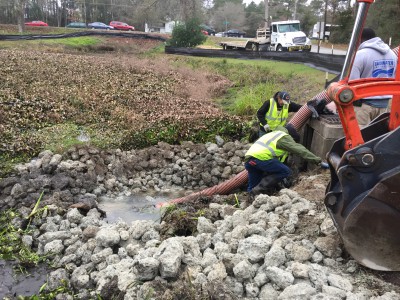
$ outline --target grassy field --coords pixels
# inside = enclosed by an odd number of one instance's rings
[[[254,115],[256,110],[262,105],[263,101],[270,98],[277,91],[284,90],[290,93],[293,101],[303,104],[323,89],[326,75],[330,81],[334,76],[301,64],[263,60],[249,60],[191,57],[185,57],[183,58],[177,58],[175,62],[183,63],[190,66],[194,69],[205,69],[211,71],[228,78],[232,83],[230,89],[221,97],[217,98],[218,103],[222,104],[225,109],[238,115],[247,116]]]
[[[16,49],[30,51],[35,50],[33,49],[39,50],[50,51],[54,52],[57,51],[59,52],[69,48],[75,49],[75,50],[93,47],[102,43],[104,39],[97,37],[93,37],[90,36],[86,37],[76,37],[61,39],[27,40],[23,42],[19,41],[4,41],[0,42],[0,49]]]
[[[0,112],[0,167],[3,174],[16,162],[28,159],[45,148],[61,153],[75,143],[89,143],[104,148],[116,147],[126,149],[149,146],[161,141],[176,143],[187,139],[196,142],[213,141],[216,133],[227,139],[246,139],[249,121],[254,119],[256,110],[278,90],[287,90],[295,102],[304,103],[324,88],[325,73],[300,64],[283,63],[274,61],[189,57],[164,54],[164,42],[142,39],[103,37],[79,37],[66,39],[42,40],[0,41],[0,59],[3,63],[0,73],[0,103],[3,108]],[[89,136],[89,142],[82,140],[81,136]]]

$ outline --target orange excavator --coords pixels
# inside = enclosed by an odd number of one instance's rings
[[[400,271],[400,118],[400,60],[398,60],[396,78],[373,78],[354,80],[349,81],[349,76],[369,7],[375,0],[357,0],[359,5],[354,27],[348,51],[339,81],[331,84],[327,90],[328,97],[336,103],[345,136],[335,142],[327,156],[331,174],[331,180],[326,190],[325,205],[335,224],[349,254],[360,263],[372,269],[386,271]],[[360,130],[352,103],[359,99],[378,95],[393,95],[391,111],[378,117],[366,127]]]

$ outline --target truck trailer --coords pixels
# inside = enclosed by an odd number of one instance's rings
[[[222,42],[220,44],[224,50],[234,50],[232,49],[241,50],[264,51],[303,51],[307,52],[311,51],[311,41],[307,37],[305,33],[300,30],[300,21],[296,20],[292,20],[290,21],[286,21],[272,22],[270,28],[262,28],[257,30],[256,38],[248,39],[244,41]]]

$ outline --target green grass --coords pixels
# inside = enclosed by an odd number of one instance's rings
[[[306,66],[302,64],[264,60],[243,60],[237,59],[215,58],[185,57],[174,57],[174,63],[178,66],[183,65],[188,66],[194,69],[201,69],[216,73],[225,77],[232,81],[232,85],[224,96],[216,100],[220,105],[233,114],[244,116],[254,116],[256,111],[266,99],[269,99],[276,91],[283,90],[288,91],[295,102],[303,104],[318,93],[324,89],[325,81],[325,72]],[[335,74],[328,74],[328,79],[334,78]]]
[[[201,68],[216,71],[223,76],[227,76],[230,80],[234,81],[236,85],[244,85],[254,83],[263,82],[272,74],[285,77],[289,80],[301,76],[306,76],[313,82],[319,84],[324,83],[325,74],[326,73],[301,64],[268,60],[243,60],[237,59],[215,58],[183,57],[174,59],[178,64],[182,63],[190,66],[193,68]],[[335,78],[335,74],[329,74],[329,79]]]
[[[61,39],[52,39],[40,40],[40,42],[46,45],[62,45],[72,47],[81,47],[90,46],[96,45],[102,42],[102,39],[97,37],[84,36],[82,37],[63,38]]]
[[[196,48],[209,48],[222,49],[222,48],[219,44],[222,40],[222,38],[210,36],[208,36],[205,42]]]
[[[78,136],[84,131],[74,124],[67,123],[63,124],[59,124],[51,127],[47,127],[42,129],[37,132],[38,135],[42,137],[42,141],[45,143],[45,148],[52,151],[56,153],[60,153],[72,146],[79,144],[83,144],[84,142],[79,141]]]
[[[6,175],[4,174],[8,174],[12,172],[16,164],[27,162],[31,157],[29,154],[13,155],[7,154],[9,153],[3,153],[5,154],[0,154],[0,180],[3,178],[1,177]]]
[[[103,42],[102,38],[95,37],[89,37],[86,36],[82,37],[74,37],[68,38],[48,39],[29,40],[7,41],[0,41],[0,49],[12,49],[27,50],[49,48],[53,50],[53,51],[60,48],[66,48],[83,49],[91,46],[95,46]]]
[[[64,124],[59,124],[49,127],[42,128],[35,133],[41,140],[43,144],[43,148],[51,151],[54,153],[61,153],[73,146],[89,144],[100,147],[104,147],[108,145],[111,147],[113,146],[113,138],[117,137],[119,133],[108,132],[99,127],[97,128],[79,126],[71,123],[62,123]]]
[[[25,27],[25,31],[21,33],[17,31],[19,30],[17,25],[7,24],[9,25],[0,25],[0,34],[9,35],[7,34],[17,35],[48,34],[57,34],[72,33],[74,32],[90,30],[91,29],[78,29],[62,27],[31,27],[27,26]]]
[[[13,219],[20,217],[17,213],[12,210],[8,210],[0,212],[0,259],[7,260],[13,260],[17,261],[21,270],[24,270],[25,267],[36,266],[37,264],[46,260],[46,256],[41,256],[39,255],[22,242],[22,236],[25,234],[32,234],[29,228],[25,230],[15,227],[12,224]]]
[[[227,109],[236,115],[244,116],[253,114],[260,108],[264,101],[276,92],[276,84],[272,82],[267,82],[264,84],[258,84],[254,86],[250,87],[245,87],[231,94],[228,100],[229,106],[228,104]]]
[[[156,57],[156,56],[164,53],[165,51],[165,44],[160,44],[160,45],[156,47],[151,49],[152,50],[147,51],[140,55],[146,58],[152,58]]]

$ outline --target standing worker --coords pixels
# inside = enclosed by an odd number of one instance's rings
[[[361,43],[355,57],[349,80],[364,78],[394,78],[395,76],[397,61],[397,57],[387,44],[386,44],[377,36],[372,28],[364,28],[361,37]],[[392,95],[381,95],[358,100],[353,102],[354,107],[357,120],[361,127],[368,125],[370,122],[381,114],[387,111],[389,101],[392,97]]]
[[[297,132],[293,127],[286,127],[278,126],[275,130],[260,137],[249,149],[245,155],[245,167],[248,172],[248,186],[247,190],[250,194],[250,201],[253,201],[255,195],[275,187],[283,180],[290,176],[291,172],[290,168],[284,164],[284,162],[289,153],[296,154],[306,160],[327,169],[329,164],[322,162],[321,158],[315,155],[300,144],[295,142],[293,138]]]
[[[273,130],[278,126],[285,126],[288,116],[289,112],[296,112],[303,106],[290,101],[290,94],[284,91],[276,92],[273,97],[266,101],[264,103],[257,112],[257,117],[260,123],[259,133],[259,137]]]

